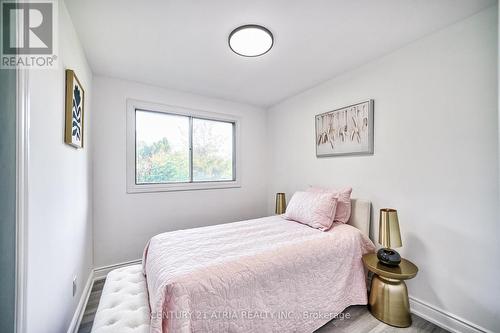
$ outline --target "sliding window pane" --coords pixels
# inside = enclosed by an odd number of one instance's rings
[[[234,161],[233,150],[234,125],[233,123],[193,118],[193,181],[229,181],[234,179],[233,170],[233,165]]]
[[[189,118],[185,116],[181,116],[155,112],[136,110],[136,184],[152,184],[182,182],[189,182]]]

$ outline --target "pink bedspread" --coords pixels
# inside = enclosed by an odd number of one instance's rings
[[[349,225],[337,224],[327,233],[277,216],[264,218],[220,225],[164,233],[153,237],[145,249],[143,264],[146,276],[151,310],[151,332],[313,332],[351,305],[367,303],[366,279],[361,256],[374,250],[374,244],[357,229]]]

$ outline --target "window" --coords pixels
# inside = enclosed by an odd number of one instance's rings
[[[237,150],[238,118],[218,114],[129,100],[127,114],[127,192],[144,192],[239,187]]]
[[[190,182],[189,151],[189,117],[140,110],[136,110],[136,126],[135,144],[136,150],[135,155],[136,159],[135,166],[136,170],[135,175],[135,184],[155,184],[181,182]]]

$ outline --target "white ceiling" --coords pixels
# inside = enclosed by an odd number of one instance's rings
[[[396,49],[406,44],[473,14],[495,3],[495,0],[304,0],[169,0],[66,0],[67,6],[82,42],[92,69],[96,74],[132,80],[178,90],[262,106],[269,106],[299,92]],[[249,58],[238,56],[229,49],[227,42],[228,35],[235,27],[251,23],[260,24],[271,30],[275,38],[275,44],[271,51],[261,57]]]

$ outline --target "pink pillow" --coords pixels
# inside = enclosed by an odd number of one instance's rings
[[[334,222],[347,223],[350,217],[351,213],[351,198],[352,188],[348,187],[341,190],[337,190],[333,189],[317,187],[309,187],[306,192],[315,193],[329,193],[334,195],[338,199],[337,208],[335,213]]]
[[[331,228],[337,205],[337,198],[332,193],[296,192],[292,197],[286,209],[285,218],[299,222],[320,230],[325,231]]]

